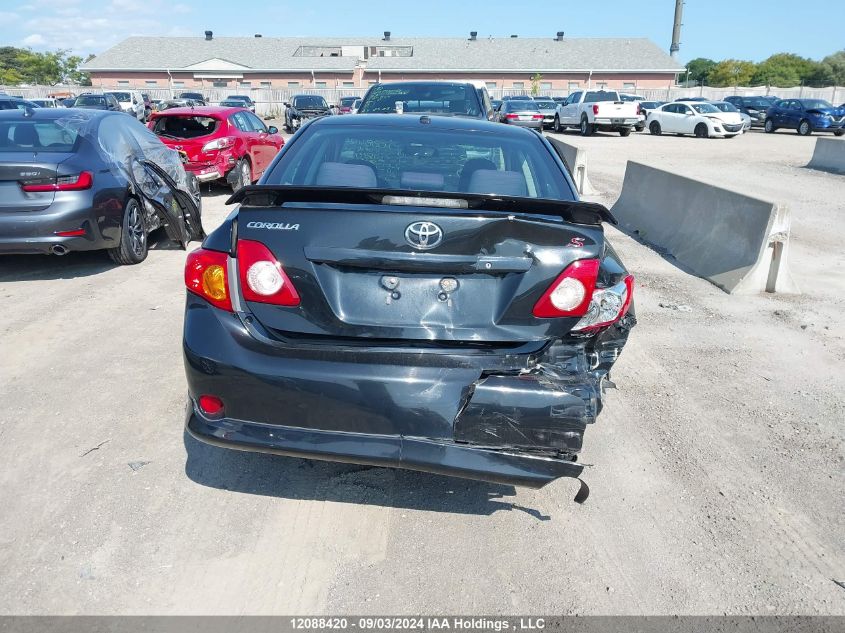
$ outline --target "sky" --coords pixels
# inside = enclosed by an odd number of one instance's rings
[[[28,47],[38,51],[68,49],[83,56],[105,50],[130,35],[201,36],[206,29],[220,36],[309,36],[378,35],[388,29],[396,36],[468,36],[469,31],[478,31],[480,37],[492,36],[551,37],[559,30],[572,37],[647,37],[668,51],[673,23],[674,0],[602,0],[598,2],[507,0],[462,1],[458,0],[296,0],[85,0],[0,0],[0,45]],[[835,0],[822,3],[824,20],[803,14],[795,0],[762,0],[758,2],[727,0],[686,0],[679,60],[684,63],[696,57],[749,59],[757,62],[777,52],[792,52],[816,60],[845,47],[845,2]]]

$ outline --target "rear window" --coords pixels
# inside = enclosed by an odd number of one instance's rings
[[[308,186],[344,186],[360,188],[401,189],[416,191],[441,191],[461,193],[481,193],[572,200],[573,196],[558,165],[536,135],[521,136],[474,131],[430,130],[423,135],[419,130],[372,125],[313,126],[287,150],[263,183]]]
[[[424,113],[481,116],[479,100],[474,87],[470,85],[436,84],[402,85],[381,84],[373,87],[364,98],[359,113],[397,113],[397,103],[401,103],[402,111],[406,113]]]
[[[355,97],[345,97],[340,99],[340,104],[345,107],[348,107],[353,105],[357,98]]]
[[[107,102],[106,98],[102,96],[89,95],[87,96],[81,96],[76,99],[75,104],[77,106],[106,106]]]
[[[125,102],[131,101],[130,93],[126,92],[112,92],[111,95],[115,97],[118,101]]]
[[[554,101],[535,101],[535,103],[540,110],[555,110],[557,105]]]
[[[304,108],[302,109],[313,108],[326,109],[328,106],[324,98],[320,96],[306,95],[308,96],[299,96],[294,98],[293,105],[296,108]]]
[[[78,137],[78,131],[72,127],[66,125],[59,121],[28,121],[0,121],[0,152],[34,152],[44,153],[54,152],[63,153],[75,151]]]
[[[205,116],[181,115],[172,115],[170,116],[163,116],[156,119],[152,130],[156,135],[170,138],[185,139],[195,138],[209,135],[214,133],[219,126],[220,121],[214,118]]]
[[[535,112],[540,110],[537,103],[533,101],[516,100],[508,103],[508,111],[528,111]]]
[[[584,103],[590,103],[608,101],[619,101],[620,99],[617,92],[607,91],[587,91],[583,100]]]

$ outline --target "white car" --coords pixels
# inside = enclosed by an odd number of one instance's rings
[[[145,109],[143,97],[139,91],[129,90],[127,91],[112,91],[107,93],[115,97],[120,105],[122,111],[127,113],[133,116],[143,123],[145,120]]]
[[[751,118],[749,115],[738,110],[732,103],[724,101],[714,101],[710,103],[723,112],[734,112],[739,114],[743,121],[743,134],[751,129]]]
[[[691,134],[701,138],[719,137],[732,138],[742,133],[744,129],[744,122],[738,112],[724,112],[708,102],[682,102],[670,102],[649,113],[646,124],[651,134],[673,133],[678,135]]]

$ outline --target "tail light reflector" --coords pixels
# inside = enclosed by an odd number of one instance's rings
[[[548,318],[584,316],[589,308],[598,273],[600,262],[596,259],[586,259],[573,262],[563,271],[537,302],[533,309],[533,316],[541,318]]]
[[[593,113],[594,115],[598,115],[599,111],[599,106],[596,104],[592,106]]]
[[[224,149],[233,146],[235,141],[232,137],[222,137],[217,139],[210,141],[202,147],[202,152],[207,152]]]
[[[598,288],[594,290],[587,312],[577,324],[573,327],[573,331],[593,331],[602,329],[623,318],[631,305],[634,280],[633,276],[628,275],[624,280],[608,288]]]
[[[21,183],[21,189],[25,192],[73,191],[90,189],[93,184],[93,173],[84,171],[74,175],[57,176],[56,178],[25,182]]]
[[[188,254],[184,273],[186,289],[198,295],[216,307],[232,312],[233,309],[229,293],[227,268],[228,254],[200,248]]]
[[[536,114],[531,117],[535,120],[543,119],[545,117],[541,114]]]
[[[265,303],[291,307],[300,305],[300,296],[279,262],[267,246],[260,242],[252,240],[238,240],[237,257],[241,290],[246,301]]]
[[[510,114],[506,114],[505,118],[508,119],[518,119],[519,117],[519,115],[514,113],[508,113]]]
[[[221,399],[215,396],[205,394],[198,397],[198,404],[203,413],[212,417],[222,417],[224,409],[224,405]]]

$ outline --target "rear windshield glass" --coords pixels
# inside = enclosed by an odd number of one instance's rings
[[[527,101],[517,100],[509,103],[508,108],[511,111],[530,111],[535,112],[540,110],[537,103],[533,101]]]
[[[553,101],[535,101],[535,102],[539,109],[544,110],[552,110],[556,109],[557,104]]]
[[[302,109],[312,108],[327,109],[328,107],[324,97],[310,95],[308,96],[299,96],[294,98],[293,105],[296,108],[304,108]]]
[[[357,98],[355,97],[345,97],[340,99],[340,104],[343,106],[349,106],[353,105]]]
[[[365,97],[360,108],[359,113],[397,113],[397,103],[401,103],[401,110],[406,113],[426,113],[480,116],[481,112],[478,97],[472,85],[431,84],[411,85],[396,85],[384,84],[374,86]]]
[[[157,118],[153,127],[153,132],[159,136],[182,139],[201,137],[214,133],[218,128],[220,121],[210,117],[186,115],[173,115],[171,116],[164,116]]]
[[[201,99],[203,98],[201,94],[199,93],[188,92],[184,92],[180,94],[180,98],[191,99]]]
[[[72,127],[64,124],[60,121],[0,121],[0,152],[31,152],[36,151],[40,153],[58,152],[63,153],[75,151],[78,135],[78,131]]]
[[[608,101],[619,101],[619,96],[617,92],[605,91],[587,91],[583,100],[584,103],[590,103]]]
[[[80,106],[106,106],[107,102],[106,98],[102,96],[90,95],[92,96],[81,96],[76,99],[75,105]]]
[[[522,136],[474,131],[431,130],[422,135],[419,130],[371,125],[309,127],[303,137],[291,145],[272,171],[265,178],[265,183],[307,186],[345,186],[349,187],[496,194],[511,196],[573,200],[573,195],[557,163],[538,137],[531,135]]]
[[[117,100],[123,102],[127,102],[131,100],[130,94],[127,92],[113,92],[109,94],[114,96]]]

